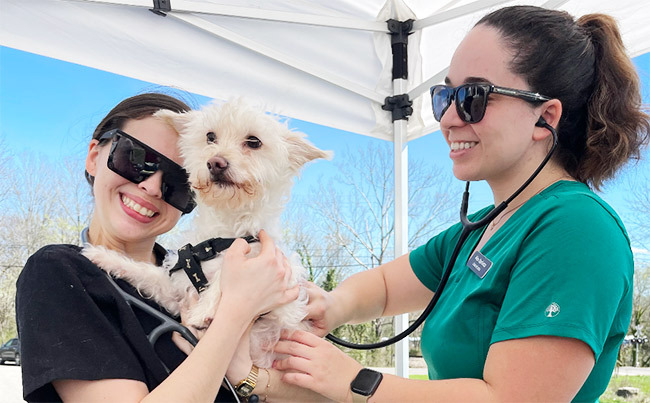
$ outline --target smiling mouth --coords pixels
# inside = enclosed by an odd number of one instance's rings
[[[478,142],[453,142],[449,145],[452,151],[457,151],[472,148],[478,144]]]
[[[123,204],[130,209],[142,215],[150,218],[157,214],[157,213],[142,206],[126,196],[127,195],[122,195],[121,199]]]

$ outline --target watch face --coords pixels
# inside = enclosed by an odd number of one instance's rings
[[[373,394],[379,385],[379,384],[383,378],[383,374],[369,369],[363,368],[358,374],[354,380],[351,384],[351,390],[356,393],[366,396],[369,396]]]
[[[239,394],[243,396],[247,396],[251,394],[254,388],[250,385],[246,383],[244,383],[239,387],[237,391],[238,393]]]

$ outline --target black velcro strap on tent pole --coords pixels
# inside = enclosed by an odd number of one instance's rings
[[[393,19],[387,21],[388,30],[391,37],[391,46],[393,58],[392,79],[408,79],[408,54],[407,50],[408,44],[408,38],[413,28],[413,20],[400,21]],[[408,117],[413,113],[412,102],[409,98],[408,94],[403,94],[387,97],[381,109],[391,111],[392,115],[392,121],[401,120],[408,120]]]
[[[413,20],[400,21],[393,19],[391,19],[386,22],[391,36],[391,45],[393,57],[392,79],[408,79],[408,54],[407,49],[408,43],[408,39],[413,27]]]
[[[153,0],[153,9],[149,10],[155,14],[165,17],[167,12],[171,12],[171,0]]]

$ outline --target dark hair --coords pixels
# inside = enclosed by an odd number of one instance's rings
[[[171,96],[161,93],[144,93],[125,99],[113,108],[102,120],[96,128],[91,139],[97,139],[104,133],[113,129],[122,129],[126,121],[134,119],[136,120],[148,117],[161,109],[170,110],[179,113],[191,110],[191,108],[183,102]],[[88,182],[92,187],[95,178],[86,171],[85,175]]]
[[[567,12],[531,6],[514,6],[500,9],[482,18],[476,25],[482,24],[496,28],[512,52],[511,71],[525,78],[532,90],[561,101],[563,110],[558,129],[559,144],[554,158],[576,179],[597,189],[631,158],[639,159],[641,146],[647,141],[650,130],[649,116],[642,110],[639,78],[632,62],[626,53],[616,22],[612,17],[602,14],[588,14],[575,21]]]

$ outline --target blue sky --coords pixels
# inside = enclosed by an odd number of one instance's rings
[[[138,93],[160,89],[157,85],[0,46],[0,135],[7,146],[9,154],[16,155],[29,152],[55,160],[70,157],[84,159],[88,141],[94,128],[103,116],[122,99]],[[335,156],[348,152],[353,153],[378,140],[292,119],[290,126],[307,134],[309,139],[318,147],[335,151]],[[600,195],[619,212],[625,223],[634,213],[627,199],[630,184],[639,170],[647,170],[649,164],[642,162],[639,166],[625,170],[616,181],[610,183]],[[451,169],[447,146],[439,133],[434,133],[409,143],[409,157],[426,161]],[[294,194],[306,193],[325,175],[333,169],[331,162],[319,162],[307,167],[294,189]],[[634,58],[643,83],[644,102],[650,103],[650,53]],[[491,198],[485,185],[472,185],[471,211],[491,203]],[[193,106],[199,106],[210,101],[204,97],[189,94]],[[459,185],[458,199],[460,204],[461,189]]]

